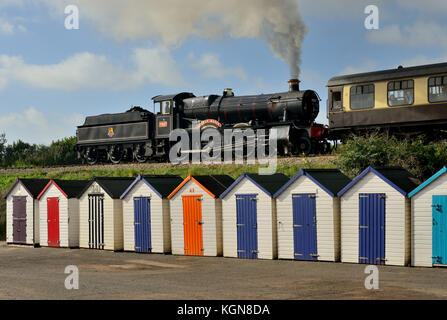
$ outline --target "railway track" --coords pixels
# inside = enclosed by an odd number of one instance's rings
[[[42,172],[47,173],[51,172],[78,171],[101,170],[132,169],[132,168],[138,170],[159,168],[178,167],[210,166],[216,165],[229,166],[240,165],[238,164],[203,164],[205,163],[197,164],[188,164],[174,165],[168,162],[167,163],[155,162],[148,162],[146,163],[131,163],[109,164],[84,165],[80,164],[59,166],[41,167],[6,168],[0,168],[0,174],[24,174],[36,172]],[[278,158],[277,160],[279,164],[286,163],[301,165],[308,163],[329,163],[337,157],[333,156],[316,156],[314,157],[286,157]]]

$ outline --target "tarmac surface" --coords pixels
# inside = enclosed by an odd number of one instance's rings
[[[143,254],[89,250],[84,249],[38,248],[15,246],[7,246],[4,242],[0,242],[0,299],[67,299],[96,300],[121,299],[204,300],[213,299],[237,300],[336,299],[447,299],[447,268],[420,268],[379,266],[379,290],[369,290],[365,289],[365,265],[322,262],[307,262],[280,260],[245,260],[217,257],[194,257],[154,254]],[[75,265],[79,271],[79,289],[65,289],[66,278],[70,275],[63,272],[68,265]]]

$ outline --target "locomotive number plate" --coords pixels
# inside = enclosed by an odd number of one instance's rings
[[[160,121],[159,124],[160,129],[161,128],[165,128],[168,127],[168,122],[166,121]]]

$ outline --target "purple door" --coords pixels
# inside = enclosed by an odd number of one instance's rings
[[[26,243],[26,197],[13,197],[13,242],[16,243],[22,244]]]

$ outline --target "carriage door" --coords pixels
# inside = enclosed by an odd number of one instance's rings
[[[317,242],[316,219],[316,194],[295,194],[292,196],[293,206],[293,219],[294,241],[294,258],[297,260],[317,260],[318,255],[317,252]]]
[[[89,197],[89,249],[104,249],[104,196],[91,194],[87,197]]]
[[[385,264],[385,194],[359,194],[359,263],[370,264]]]
[[[202,204],[201,206],[202,196],[200,195],[194,195],[192,196],[182,196],[183,206],[183,217],[184,239],[184,251],[185,255],[203,256],[204,250],[203,246],[202,219]]]
[[[134,199],[134,218],[135,250],[137,252],[146,253],[150,253],[152,249],[151,242],[151,235],[150,212],[150,199],[146,197],[138,197]]]
[[[52,197],[47,199],[47,211],[48,233],[48,246],[53,247],[60,247],[59,216],[59,198]]]
[[[13,199],[13,243],[26,243],[26,197],[16,196]]]
[[[258,248],[257,215],[257,194],[250,194],[248,195],[236,195],[237,223],[237,248],[238,258],[257,259],[258,255]]]
[[[441,196],[433,195],[432,198],[433,228],[432,230],[433,236],[432,235],[433,253],[433,264],[437,264],[446,265],[447,263],[447,216],[446,218],[447,210],[447,196]]]

